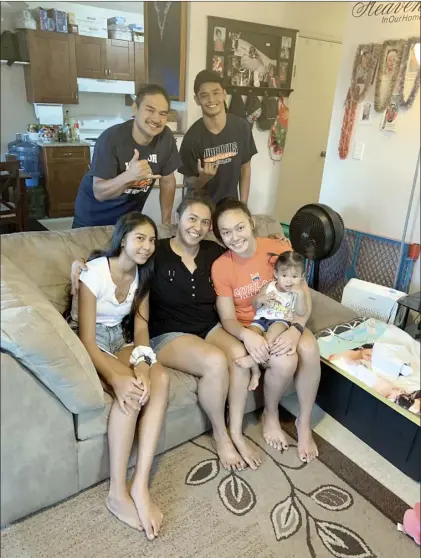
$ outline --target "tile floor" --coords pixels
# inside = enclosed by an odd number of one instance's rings
[[[314,431],[344,454],[379,482],[412,507],[420,498],[420,485],[399,470],[347,429],[316,405],[313,412],[313,425]],[[282,400],[282,406],[296,417],[298,413],[298,400],[295,393]]]

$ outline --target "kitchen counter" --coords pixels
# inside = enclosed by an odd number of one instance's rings
[[[43,147],[83,147],[85,146],[89,147],[89,143],[84,141],[71,141],[65,142],[51,141],[53,142],[36,141],[37,145]]]

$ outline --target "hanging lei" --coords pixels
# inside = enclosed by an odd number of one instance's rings
[[[404,98],[404,91],[407,68],[411,51],[415,44],[420,43],[420,37],[413,37],[408,39],[406,43],[403,51],[399,84],[398,86],[399,102],[399,106],[405,109],[409,109],[411,108],[420,87],[420,73],[421,67],[419,64],[418,72],[416,77],[411,91],[406,101]]]
[[[352,98],[356,95],[354,91],[354,96],[351,92],[351,88],[349,88],[346,99],[345,105],[345,109],[340,138],[338,150],[340,159],[344,159],[348,156],[351,140],[354,125],[356,116],[357,102]]]
[[[399,77],[402,55],[405,44],[405,40],[394,40],[392,41],[384,41],[380,56],[380,64],[379,62],[375,88],[374,105],[376,112],[383,112],[388,106],[396,86]],[[396,51],[397,55],[394,66],[393,73],[391,77],[388,89],[384,99],[381,99],[381,88],[384,71],[386,64],[386,56],[389,49],[393,49]]]
[[[355,56],[351,79],[351,92],[352,100],[358,103],[363,100],[372,82],[378,59],[381,45],[379,44],[362,44],[358,46]],[[362,52],[369,52],[368,66],[365,69],[361,68],[361,58]],[[358,72],[360,68],[363,72],[364,81],[362,90],[360,92],[359,85],[357,82]]]

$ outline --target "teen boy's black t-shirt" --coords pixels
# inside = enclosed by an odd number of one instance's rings
[[[124,172],[134,155],[135,148],[139,151],[139,160],[147,160],[154,174],[167,176],[180,167],[181,161],[172,131],[167,127],[147,145],[138,145],[132,137],[133,120],[128,121],[111,127],[101,134],[96,143],[91,167],[82,179],[78,192],[75,204],[75,219],[87,226],[114,225],[119,217],[131,211],[142,211],[146,201],[154,184],[154,180],[149,179],[128,184],[125,193],[116,198],[98,202],[93,192],[93,178],[96,177],[107,180],[114,178]]]
[[[205,162],[219,162],[219,167],[215,176],[204,187],[205,191],[211,198],[214,203],[226,197],[232,197],[238,199],[238,187],[240,176],[241,166],[249,161],[257,152],[250,125],[246,120],[228,112],[225,128],[218,134],[214,134],[207,129],[202,118],[195,122],[189,129],[184,137],[180,150],[182,165],[179,172],[186,176],[198,176],[197,164],[199,159],[203,167]]]

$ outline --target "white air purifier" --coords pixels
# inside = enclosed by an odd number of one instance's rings
[[[341,303],[355,311],[359,317],[371,317],[387,323],[393,323],[397,310],[398,306],[397,302],[401,297],[406,296],[406,293],[390,288],[353,278],[344,287]]]

